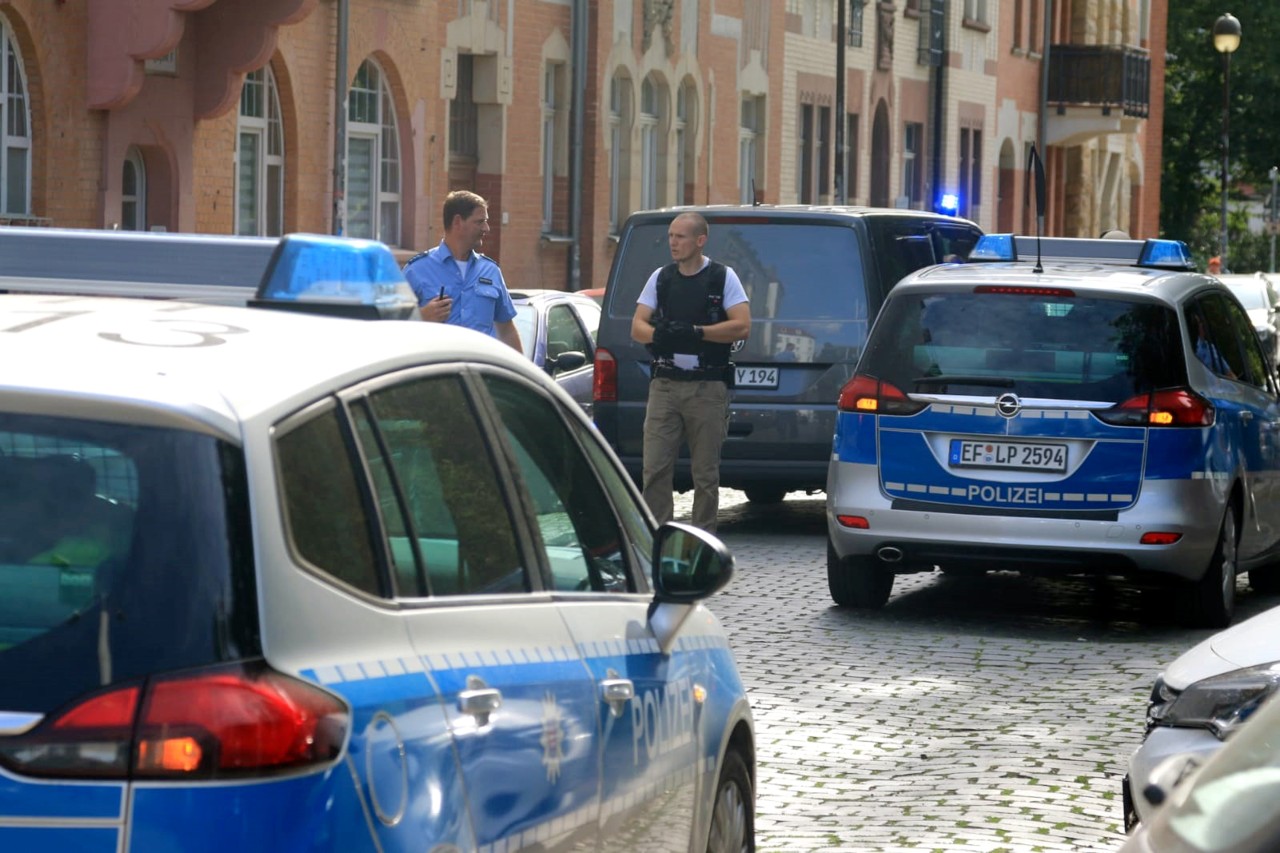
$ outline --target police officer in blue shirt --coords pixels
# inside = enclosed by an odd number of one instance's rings
[[[489,229],[486,199],[472,192],[460,190],[448,193],[443,204],[444,237],[440,245],[409,260],[402,271],[417,296],[422,318],[430,322],[446,322],[481,331],[502,341],[519,352],[524,352],[515,322],[516,311],[497,263],[477,251]]]

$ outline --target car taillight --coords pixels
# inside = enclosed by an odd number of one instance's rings
[[[26,775],[105,779],[210,779],[228,776],[265,775],[333,761],[339,754],[350,723],[350,712],[339,698],[313,685],[253,662],[156,677],[142,683],[118,687],[85,699],[21,735],[0,738],[0,764]]]
[[[609,351],[602,348],[598,348],[595,355],[593,381],[593,401],[597,403],[602,402],[617,402],[617,362]]]
[[[1135,396],[1109,409],[1094,413],[1105,423],[1123,426],[1175,427],[1184,426],[1199,427],[1213,425],[1215,418],[1215,409],[1210,402],[1188,388],[1174,388]]]
[[[910,415],[923,410],[927,404],[912,400],[897,387],[891,383],[885,382],[867,374],[858,374],[844,385],[838,399],[838,409],[842,411],[866,414]]]

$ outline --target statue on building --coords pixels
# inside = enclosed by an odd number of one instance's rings
[[[643,50],[647,52],[652,44],[654,31],[660,28],[662,34],[666,55],[674,54],[674,41],[673,37],[675,0],[645,0],[644,7],[644,21]]]
[[[892,69],[894,43],[894,24],[896,8],[892,2],[884,2],[877,3],[877,70],[888,71]]]

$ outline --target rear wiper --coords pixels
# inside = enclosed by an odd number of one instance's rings
[[[938,374],[940,375],[923,376],[912,380],[914,386],[927,385],[963,385],[1011,388],[1015,387],[1015,381],[1008,377],[1003,377]]]

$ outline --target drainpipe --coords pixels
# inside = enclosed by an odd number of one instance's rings
[[[835,111],[834,121],[835,161],[833,172],[834,182],[833,202],[839,206],[847,203],[847,181],[844,168],[847,157],[845,132],[847,107],[846,102],[846,45],[848,40],[847,23],[848,0],[841,0],[837,3],[836,50]]]
[[[348,86],[347,82],[349,11],[349,0],[337,0],[337,42],[335,62],[335,119],[332,228],[334,235],[342,236],[345,232],[345,202],[347,106]]]
[[[932,111],[933,115],[930,154],[931,201],[933,210],[939,210],[944,183],[943,155],[945,135],[946,103],[945,96],[946,70],[948,61],[948,25],[947,6],[944,0],[933,0],[941,7],[939,58],[938,63],[931,68],[932,92]]]
[[[1053,0],[1045,0],[1045,9],[1042,30],[1041,88],[1037,132],[1037,151],[1043,164],[1047,163],[1049,156],[1046,139],[1047,131],[1048,98],[1052,28]],[[1051,213],[1057,204],[1050,206],[1046,198],[1043,202],[1045,210]],[[1042,231],[1045,223],[1038,223],[1037,227]],[[1025,191],[1029,193],[1033,190],[1029,185]]]
[[[574,292],[582,289],[581,274],[581,228],[584,191],[584,175],[583,154],[588,22],[587,0],[573,0],[571,30],[573,64],[572,77],[572,110],[569,209],[569,225],[571,238],[567,290]]]

